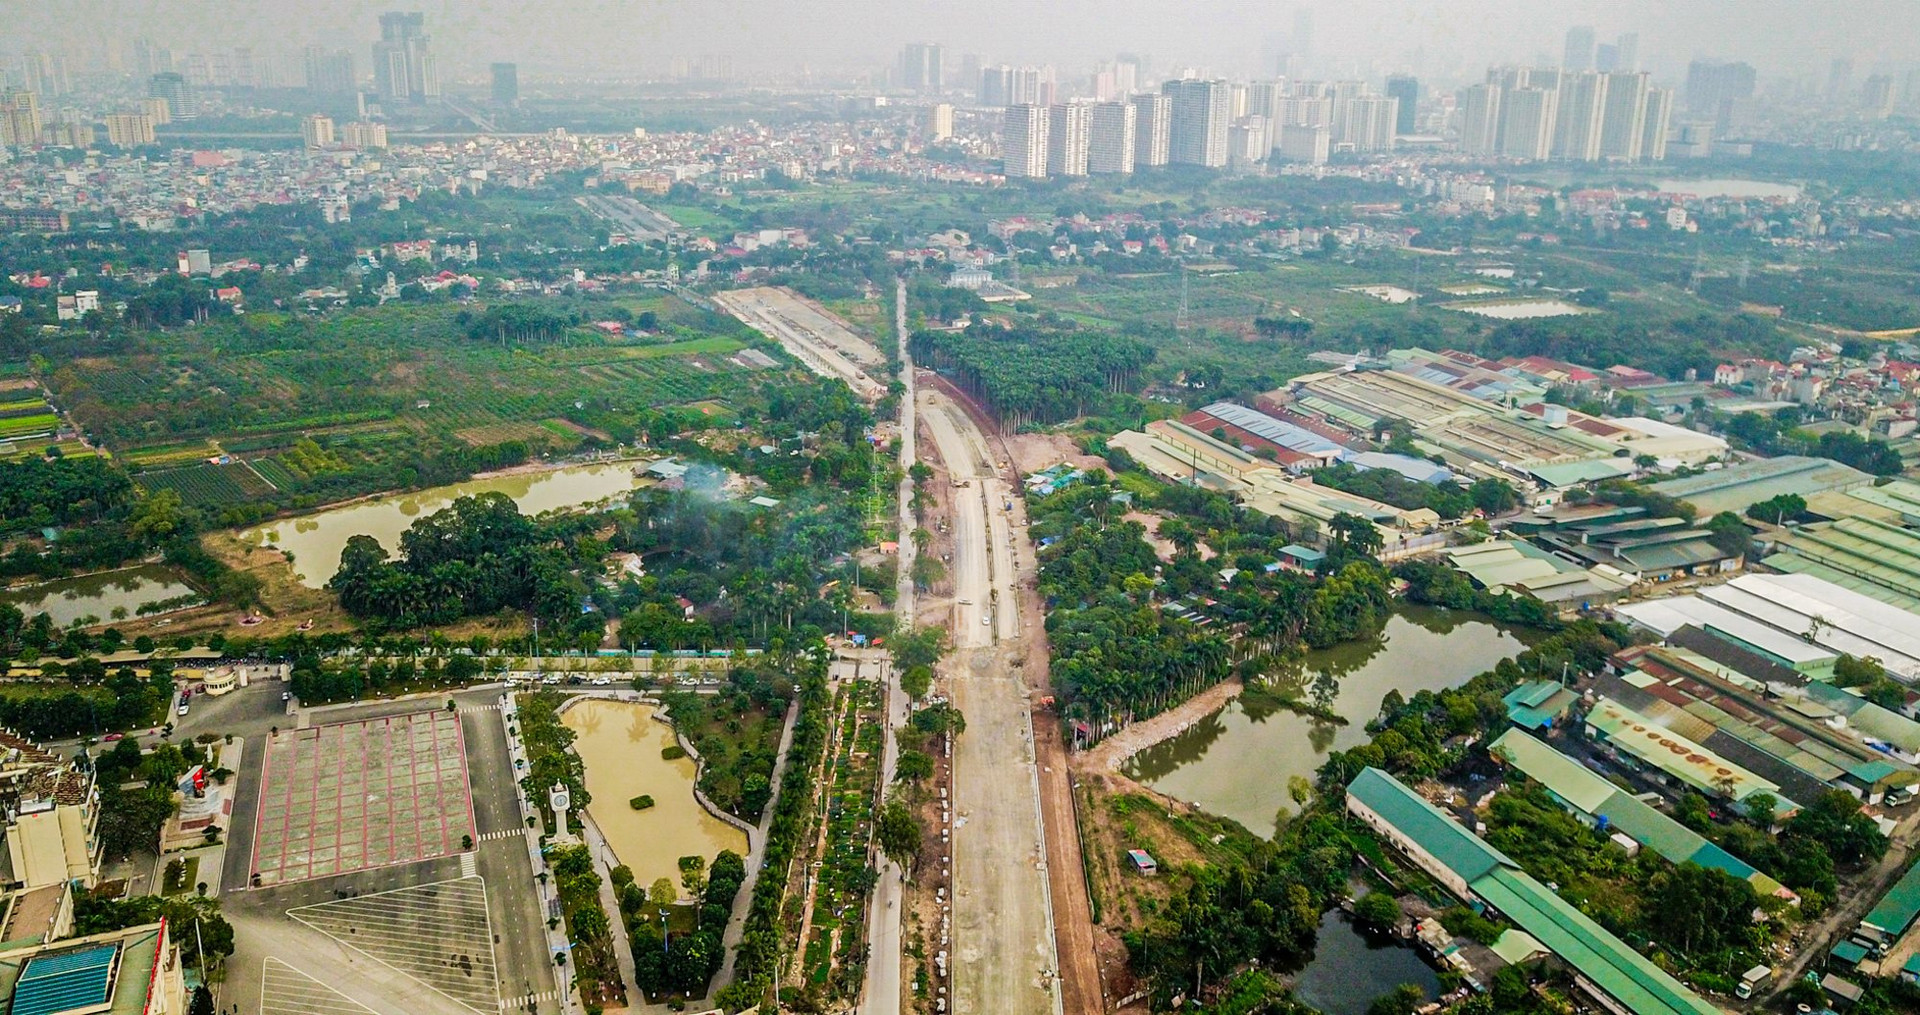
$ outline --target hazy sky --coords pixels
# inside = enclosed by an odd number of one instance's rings
[[[943,42],[955,67],[960,53],[977,52],[993,62],[1052,63],[1070,74],[1120,51],[1145,53],[1163,70],[1187,65],[1222,74],[1271,73],[1273,55],[1289,42],[1298,10],[1310,11],[1313,50],[1309,69],[1318,76],[1377,75],[1411,67],[1436,76],[1474,76],[1488,63],[1558,58],[1567,26],[1591,23],[1603,42],[1623,31],[1639,31],[1642,66],[1671,76],[1695,56],[1749,60],[1766,76],[1797,75],[1824,84],[1829,60],[1842,55],[1856,60],[1856,82],[1877,66],[1894,69],[1920,65],[1920,0],[1339,0],[1193,0],[1175,3],[1121,0],[440,0],[69,0],[59,3],[0,0],[1,19],[14,29],[0,46],[26,48],[28,39],[73,48],[97,48],[102,24],[126,39],[145,34],[181,52],[223,45],[250,45],[264,52],[292,52],[312,41],[351,47],[364,64],[382,9],[423,10],[443,66],[457,74],[493,60],[517,60],[528,73],[660,68],[675,55],[730,54],[737,70],[884,66],[906,41]]]

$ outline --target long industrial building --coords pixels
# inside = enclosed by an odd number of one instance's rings
[[[1746,881],[1761,895],[1792,899],[1798,896],[1774,879],[1523,730],[1509,729],[1489,745],[1490,752],[1504,763],[1541,785],[1553,799],[1592,827],[1607,831],[1616,830],[1675,864],[1689,862],[1720,870]]]
[[[1828,459],[1788,455],[1747,462],[1686,477],[1668,480],[1652,485],[1655,491],[1692,504],[1703,517],[1727,511],[1738,514],[1753,504],[1784,494],[1795,494],[1804,497],[1831,490],[1844,490],[1866,485],[1874,478],[1868,474]]]
[[[1545,946],[1575,974],[1575,983],[1616,1015],[1719,1015],[1719,1011],[1524,871],[1518,864],[1454,821],[1388,773],[1369,767],[1353,779],[1347,789],[1347,810],[1462,900],[1481,903]]]
[[[1920,615],[1808,574],[1755,574],[1744,575],[1693,595],[1648,601],[1619,607],[1616,614],[1664,638],[1688,623],[1710,629],[1811,677],[1831,674],[1832,660],[1841,655],[1877,660],[1892,674],[1910,681],[1920,680]]]

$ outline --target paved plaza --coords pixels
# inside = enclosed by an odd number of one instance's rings
[[[264,960],[260,1009],[263,1015],[377,1015],[373,1010],[349,998],[286,962],[270,957]]]
[[[475,830],[459,716],[444,710],[382,717],[275,733],[268,739],[255,831],[251,875],[257,887],[331,876],[453,854]]]
[[[287,916],[420,982],[472,1010],[492,1015],[499,1009],[500,999],[485,885],[480,877],[463,877],[454,880],[408,887],[287,910]]]

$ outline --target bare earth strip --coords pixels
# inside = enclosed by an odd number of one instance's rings
[[[887,389],[868,372],[884,366],[886,359],[876,348],[822,308],[785,289],[760,287],[717,293],[713,301],[753,329],[776,339],[782,347],[816,373],[844,381],[856,394],[870,401],[878,400]]]
[[[945,394],[930,390],[920,397],[919,409],[953,481],[969,484],[954,490],[952,577],[961,603],[955,612],[955,649],[947,663],[951,694],[969,724],[955,744],[954,819],[953,1010],[959,1015],[1046,1015],[1061,1012],[1044,836],[1027,688],[1015,662],[1024,656],[1009,512],[1012,491],[978,427]]]

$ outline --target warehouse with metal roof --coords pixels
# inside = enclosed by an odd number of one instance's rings
[[[1797,527],[1775,538],[1776,552],[1764,559],[1765,566],[1778,571],[1812,575],[1868,596],[1907,609],[1920,609],[1920,533],[1883,521],[1859,517]]]
[[[1661,773],[1708,796],[1739,802],[1760,792],[1781,799],[1781,787],[1696,742],[1659,725],[1651,719],[1609,697],[1602,697],[1585,717],[1589,736],[1607,745],[1625,760]]]
[[[1824,491],[1848,489],[1869,484],[1873,476],[1829,459],[1788,455],[1753,461],[1653,484],[1652,490],[1692,504],[1704,517],[1726,511],[1738,514],[1753,504],[1784,494],[1795,494],[1804,498]]]
[[[1509,729],[1489,745],[1489,750],[1501,760],[1539,784],[1557,801],[1587,824],[1605,830],[1616,829],[1675,864],[1689,862],[1723,871],[1749,882],[1761,896],[1798,897],[1775,880],[1543,742],[1520,729]]]
[[[1908,931],[1920,916],[1920,864],[1914,864],[1888,891],[1859,924],[1854,936],[1877,954],[1881,954],[1895,941]]]
[[[1920,679],[1920,616],[1810,575],[1780,574],[1749,574],[1701,591],[1698,597],[1800,638],[1822,648],[1860,658],[1876,658],[1888,671],[1910,680]]]
[[[1214,402],[1197,411],[1223,424],[1241,429],[1275,445],[1306,456],[1331,461],[1345,460],[1351,453],[1349,449],[1327,437],[1292,423],[1277,419],[1263,412],[1231,402]]]
[[[1830,678],[1839,653],[1807,642],[1801,638],[1697,596],[1681,596],[1620,605],[1614,608],[1615,615],[1664,639],[1686,626],[1697,627],[1813,679]]]
[[[1353,779],[1347,790],[1347,809],[1464,900],[1479,900],[1544,946],[1575,973],[1579,987],[1606,1000],[1609,1007],[1642,1015],[1718,1015],[1720,1011],[1519,868],[1516,863],[1455,822],[1388,773],[1369,767]]]

